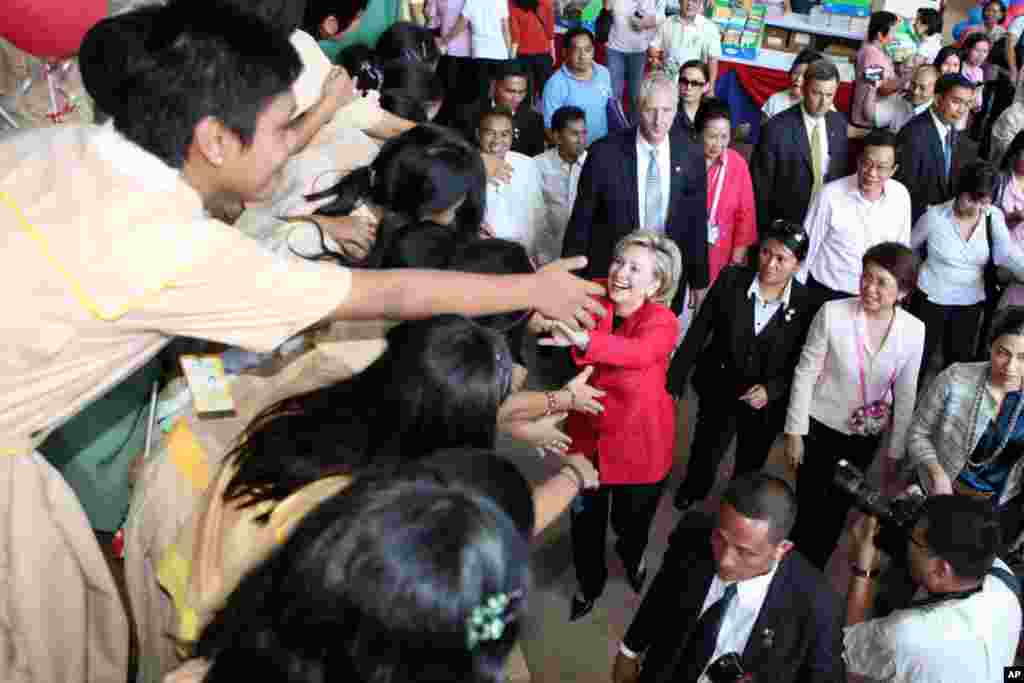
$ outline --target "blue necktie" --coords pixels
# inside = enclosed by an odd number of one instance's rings
[[[662,191],[656,149],[652,147],[646,177],[645,212],[644,229],[662,232],[663,228],[661,215]]]

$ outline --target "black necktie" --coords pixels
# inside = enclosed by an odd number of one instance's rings
[[[708,608],[697,621],[693,634],[686,646],[677,671],[683,674],[674,678],[674,683],[695,683],[703,672],[714,653],[723,618],[737,592],[736,583],[727,586],[722,597]]]

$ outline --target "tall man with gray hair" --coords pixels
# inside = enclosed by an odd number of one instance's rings
[[[581,173],[575,202],[564,239],[563,256],[586,255],[589,261],[583,276],[596,277],[608,272],[615,244],[625,235],[639,229],[649,229],[664,233],[676,242],[683,254],[683,280],[671,308],[678,314],[685,305],[696,306],[709,286],[706,194],[706,171],[701,148],[685,136],[670,134],[678,103],[675,82],[663,75],[656,73],[643,82],[639,96],[638,125],[609,135],[591,147]]]

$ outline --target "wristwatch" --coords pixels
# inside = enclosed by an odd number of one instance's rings
[[[861,568],[854,563],[851,563],[850,570],[853,576],[870,579],[877,578],[880,573],[880,569],[866,570]]]

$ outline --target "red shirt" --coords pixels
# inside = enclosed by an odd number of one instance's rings
[[[596,464],[602,484],[638,484],[659,482],[667,476],[673,464],[675,440],[675,406],[666,388],[666,377],[669,360],[678,336],[678,320],[670,308],[658,303],[648,302],[613,329],[613,305],[608,299],[602,298],[607,312],[592,332],[586,353],[571,352],[577,365],[595,365],[589,384],[606,392],[601,401],[605,411],[595,416],[570,411],[565,430],[573,440],[570,451],[582,453]]]
[[[554,18],[552,0],[539,0],[537,12],[527,12],[516,6],[514,2],[509,2],[510,28],[512,42],[518,45],[518,54],[546,54],[551,52],[554,32]]]

